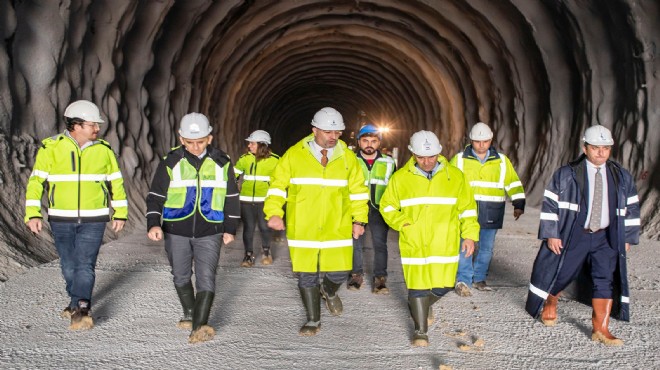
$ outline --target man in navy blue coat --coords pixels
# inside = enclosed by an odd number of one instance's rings
[[[629,297],[627,277],[626,256],[631,244],[638,244],[640,225],[639,200],[633,178],[620,164],[609,160],[613,143],[611,132],[603,126],[595,125],[587,129],[583,138],[583,154],[577,160],[559,168],[546,188],[540,218],[539,237],[543,242],[534,263],[526,306],[527,312],[535,318],[541,314],[541,320],[547,326],[555,326],[557,319],[558,294],[583,271],[587,271],[586,285],[591,286],[586,291],[593,309],[592,322],[592,340],[608,345],[622,345],[623,341],[613,336],[608,329],[610,314],[621,320],[629,321]],[[583,293],[585,282],[578,279],[578,283]]]

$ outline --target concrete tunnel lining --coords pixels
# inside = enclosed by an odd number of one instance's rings
[[[49,235],[33,236],[21,224],[25,187],[40,140],[65,129],[60,115],[71,100],[83,98],[97,102],[110,122],[101,131],[119,155],[131,206],[129,231],[143,226],[144,196],[158,160],[175,144],[178,121],[188,111],[200,111],[211,117],[218,146],[236,158],[244,151],[244,138],[254,129],[267,129],[273,134],[273,146],[279,154],[308,131],[312,113],[325,105],[336,107],[350,124],[344,139],[357,123],[359,110],[365,110],[373,121],[386,122],[398,129],[385,145],[400,147],[405,154],[410,133],[424,128],[438,133],[448,158],[464,145],[466,129],[479,120],[489,123],[496,131],[496,145],[512,159],[526,187],[530,204],[538,204],[551,170],[578,155],[582,131],[590,124],[600,123],[612,129],[616,141],[613,154],[638,180],[644,232],[653,239],[660,236],[660,214],[654,205],[660,193],[658,169],[659,140],[653,129],[658,123],[658,62],[655,55],[659,35],[658,4],[652,0],[572,1],[546,0],[346,1],[262,1],[236,0],[216,2],[205,0],[144,2],[92,1],[37,2],[0,2],[0,29],[4,42],[0,46],[0,149],[7,160],[0,162],[0,187],[5,195],[0,200],[0,281],[29,267],[56,258]]]

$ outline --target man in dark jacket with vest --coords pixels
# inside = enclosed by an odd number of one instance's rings
[[[590,297],[593,308],[592,321],[592,340],[611,346],[623,345],[623,341],[613,336],[609,331],[609,316],[614,310],[614,316],[624,321],[629,321],[629,297],[627,277],[626,256],[631,244],[638,244],[640,227],[639,200],[632,175],[617,163],[609,160],[613,143],[611,132],[603,126],[596,125],[587,129],[583,138],[583,155],[573,162],[557,170],[546,188],[540,218],[539,238],[543,241],[534,264],[526,306],[527,312],[534,317],[541,315],[542,322],[547,326],[555,326],[557,319],[557,305],[559,293],[578,276],[583,268],[588,268],[590,277],[586,285],[592,285],[586,292]],[[585,285],[579,278],[578,284]]]
[[[233,242],[240,216],[239,194],[230,157],[220,150],[210,146],[213,139],[208,119],[201,113],[189,113],[182,118],[179,133],[181,146],[172,150],[158,166],[147,199],[147,223],[148,237],[156,242],[165,238],[165,247],[172,270],[174,284],[185,314],[176,326],[185,329],[192,329],[189,339],[189,343],[204,342],[213,338],[215,331],[207,322],[214,297],[216,272],[222,240],[225,244]],[[195,294],[191,279],[194,262],[197,293]]]

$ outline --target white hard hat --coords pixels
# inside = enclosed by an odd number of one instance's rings
[[[593,145],[602,146],[610,146],[614,144],[614,141],[612,137],[611,131],[605,127],[601,125],[595,125],[586,129],[583,138],[583,142]]]
[[[325,107],[317,112],[314,117],[311,123],[314,126],[322,130],[335,131],[344,130],[345,126],[342,115],[338,111],[333,108],[329,107]]]
[[[493,133],[489,126],[482,122],[477,122],[472,128],[468,137],[472,140],[479,141],[485,141],[489,140],[493,138]]]
[[[418,156],[431,156],[438,155],[442,151],[442,147],[437,137],[433,132],[421,130],[413,134],[410,140],[409,150],[414,154]]]
[[[252,142],[260,142],[265,143],[270,145],[271,143],[271,138],[268,132],[267,132],[263,130],[256,130],[250,134],[248,138],[244,139],[247,141]]]
[[[181,119],[180,124],[179,135],[186,139],[198,139],[203,138],[211,134],[212,129],[206,116],[200,113],[188,113]]]
[[[68,105],[64,113],[64,117],[71,118],[78,118],[88,122],[104,123],[104,121],[101,117],[99,109],[95,104],[89,101],[85,100],[78,100]]]

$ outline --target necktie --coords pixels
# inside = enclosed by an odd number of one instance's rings
[[[327,151],[328,153],[327,149],[321,149],[321,151],[320,151],[322,155],[321,159],[321,163],[324,168],[327,164],[328,162]]]
[[[601,222],[602,206],[603,189],[602,180],[602,174],[600,171],[600,167],[598,167],[595,175],[594,182],[594,193],[591,212],[591,216],[589,224],[589,228],[592,232],[600,229]]]

